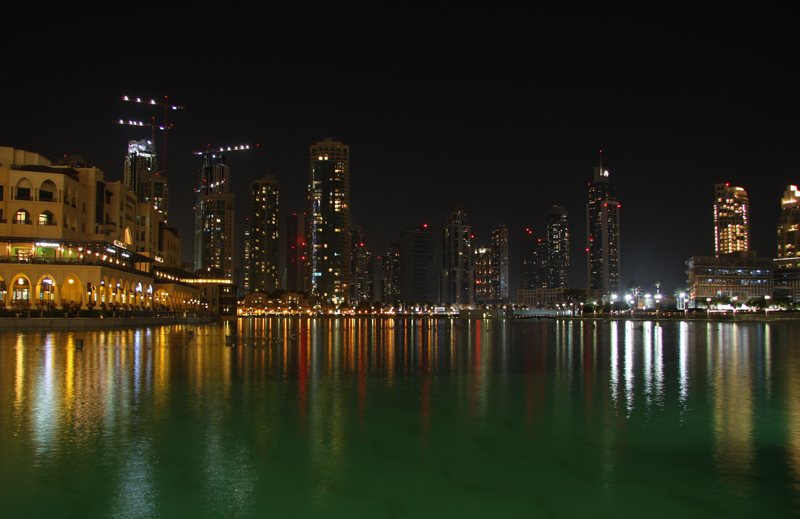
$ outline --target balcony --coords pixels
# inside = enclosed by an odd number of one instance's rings
[[[32,220],[29,219],[25,220],[20,220],[16,219],[12,221],[14,224],[31,225],[32,225]]]
[[[33,199],[31,196],[21,195],[17,194],[14,198],[14,200],[27,201],[33,201]]]

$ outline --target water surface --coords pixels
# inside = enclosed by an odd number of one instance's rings
[[[800,511],[800,324],[665,323],[534,321],[452,321],[357,319],[272,319],[206,326],[176,326],[94,332],[0,333],[0,513],[7,517],[555,517],[793,517]],[[225,337],[236,330],[235,347],[227,347]],[[75,350],[78,338],[84,340],[84,351]]]

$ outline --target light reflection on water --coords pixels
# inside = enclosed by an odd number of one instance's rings
[[[436,321],[408,319],[262,319],[199,327],[181,326],[96,332],[6,333],[0,335],[0,505],[18,517],[63,515],[141,517],[215,516],[240,517],[263,514],[404,516],[447,515],[548,515],[558,517],[598,515],[782,516],[800,511],[800,324],[773,324],[529,321]],[[225,335],[236,334],[236,347],[225,347]],[[75,340],[84,339],[84,351],[75,350]]]

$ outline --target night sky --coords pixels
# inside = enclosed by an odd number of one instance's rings
[[[800,182],[800,149],[796,39],[792,33],[764,23],[781,19],[781,13],[749,14],[746,22],[723,24],[712,13],[681,22],[666,16],[602,23],[589,15],[585,22],[530,12],[516,13],[413,13],[412,20],[389,19],[384,12],[309,11],[266,17],[246,12],[193,15],[188,20],[179,13],[105,20],[102,14],[51,21],[59,30],[22,24],[6,32],[0,145],[36,152],[49,158],[78,153],[105,172],[107,181],[121,180],[127,140],[149,138],[149,130],[111,124],[113,120],[161,117],[157,109],[123,102],[120,97],[164,98],[187,108],[170,114],[174,129],[169,132],[170,225],[179,228],[184,262],[191,260],[193,181],[201,160],[190,152],[211,146],[260,145],[257,150],[229,154],[239,222],[248,215],[248,183],[266,174],[275,174],[281,184],[282,230],[292,208],[304,209],[309,144],[328,136],[347,143],[351,151],[351,222],[364,228],[366,245],[380,256],[402,230],[430,224],[439,247],[446,214],[457,204],[469,213],[477,245],[489,245],[492,225],[502,223],[510,228],[513,291],[518,287],[518,242],[527,227],[543,238],[546,210],[553,204],[565,205],[570,217],[571,286],[585,287],[585,203],[600,148],[621,202],[621,245],[623,288],[634,280],[647,287],[660,277],[665,293],[685,285],[684,262],[694,254],[713,254],[713,185],[723,181],[746,188],[751,202],[751,244],[762,256],[775,256],[780,199],[787,184]]]

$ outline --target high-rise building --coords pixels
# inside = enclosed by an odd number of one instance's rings
[[[569,288],[568,272],[569,266],[569,231],[566,210],[561,206],[555,205],[548,210],[547,217],[546,239],[547,249],[547,288]]]
[[[475,289],[475,301],[480,302],[487,302],[493,299],[493,286],[494,276],[492,270],[492,249],[484,247],[473,247],[474,265]]]
[[[431,304],[435,303],[434,243],[432,231],[425,225],[421,229],[401,231],[399,245],[399,299],[404,305],[417,304]]]
[[[351,254],[350,257],[350,300],[351,304],[357,304],[363,302],[371,302],[373,299],[375,268],[374,270],[374,257],[371,252],[364,244],[364,238],[362,226],[351,226],[350,231]]]
[[[602,290],[603,294],[618,294],[620,290],[620,234],[619,211],[620,205],[616,197],[616,187],[610,180],[608,171],[602,167],[602,155],[599,167],[594,167],[594,182],[589,184],[589,201],[587,205],[587,252],[588,282],[590,290]]]
[[[292,293],[302,293],[308,290],[306,283],[306,239],[305,235],[306,229],[306,214],[298,211],[294,211],[288,218],[287,231],[287,278],[286,291]]]
[[[152,141],[146,140],[131,140],[128,144],[128,153],[124,161],[123,184],[136,195],[138,202],[152,204],[156,211],[164,215],[166,221],[168,213],[168,189],[166,177],[158,170],[159,165]]]
[[[715,184],[715,201],[714,210],[715,232],[715,251],[717,256],[730,253],[749,250],[749,203],[746,191],[740,187],[732,187],[727,184]]]
[[[195,190],[194,224],[194,268],[196,273],[217,272],[224,279],[233,279],[235,260],[234,235],[234,194],[229,191],[230,173],[225,154],[210,151],[203,153],[203,165],[198,172]]]
[[[491,270],[492,274],[491,283],[491,293],[490,298],[493,300],[508,300],[509,296],[509,257],[508,230],[505,225],[497,225],[492,232],[491,257]]]
[[[474,273],[474,260],[472,250],[472,242],[471,227],[468,223],[468,214],[457,207],[447,215],[446,226],[443,233],[444,249],[442,281],[442,298],[446,303],[455,304],[473,304],[475,280]]]
[[[310,145],[310,155],[308,188],[307,255],[311,296],[320,298],[325,301],[340,303],[349,298],[350,259],[349,178],[349,146],[329,138]]]
[[[545,287],[545,282],[544,261],[546,254],[546,245],[541,238],[536,238],[530,229],[526,229],[525,233],[520,243],[520,289],[525,290],[532,290]]]
[[[789,185],[781,201],[781,215],[778,226],[777,258],[789,258],[800,257],[798,250],[800,250],[800,194],[796,185]]]
[[[380,285],[381,301],[385,304],[392,304],[399,302],[400,292],[400,248],[398,243],[392,243],[386,253],[380,259],[381,272],[380,275]]]
[[[279,289],[279,246],[280,242],[279,221],[279,185],[274,175],[267,175],[262,178],[252,182],[250,192],[249,245],[249,292],[272,293]]]
[[[243,231],[244,248],[243,255],[243,278],[239,286],[239,297],[243,297],[250,293],[251,286],[250,281],[251,268],[250,263],[251,259],[250,222],[249,217],[245,223]]]

